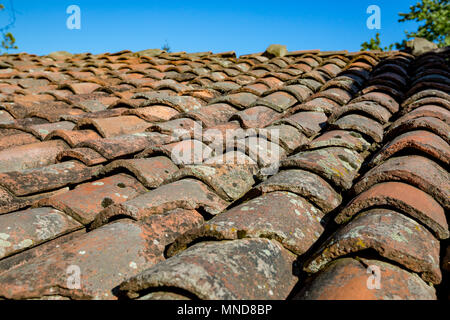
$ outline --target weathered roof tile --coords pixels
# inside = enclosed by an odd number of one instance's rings
[[[228,203],[209,190],[207,186],[198,180],[190,179],[184,179],[172,183],[163,185],[156,189],[145,193],[133,199],[126,201],[123,203],[110,206],[97,215],[92,226],[97,227],[106,223],[115,216],[127,216],[139,220],[153,214],[161,214],[167,211],[182,208],[190,210],[201,208],[212,215],[217,214],[224,210],[228,205]]]
[[[229,54],[166,52],[158,49],[137,53],[126,51],[98,55],[58,53],[43,57],[26,54],[0,56],[0,251],[7,255],[0,258],[0,299],[112,299],[129,297],[143,299],[273,299],[291,298],[300,291],[299,298],[367,298],[371,299],[414,298],[436,299],[446,296],[447,272],[436,291],[418,277],[437,285],[446,266],[445,251],[449,234],[447,222],[449,180],[448,173],[450,108],[448,50],[440,49],[417,57],[398,51],[381,52],[313,51],[288,53],[285,57],[266,58],[262,52],[239,57]],[[72,291],[66,281],[69,264],[81,267],[82,287]],[[378,266],[382,271],[381,289],[369,291],[367,279],[374,280]],[[315,275],[301,270],[316,263]],[[49,232],[39,236],[48,225]],[[117,286],[125,280],[122,291]]]
[[[90,179],[99,172],[99,167],[88,167],[76,161],[69,161],[43,167],[16,171],[12,171],[4,173],[0,173],[0,186],[6,188],[17,196],[23,196],[52,190],[64,187],[70,184],[76,184]]]
[[[434,197],[446,210],[450,210],[450,174],[444,169],[433,161],[421,156],[411,155],[406,156],[390,158],[383,163],[369,171],[363,178],[354,185],[354,189],[357,193],[361,193],[377,183],[388,181],[401,181],[417,187]]]
[[[276,120],[281,117],[281,114],[277,112],[270,108],[263,106],[255,106],[238,112],[231,117],[230,116],[230,120],[238,120],[243,128],[261,128],[265,127],[269,125]]]
[[[0,172],[5,172],[35,168],[37,168],[56,163],[56,157],[58,153],[68,148],[67,144],[62,141],[55,140],[57,141],[48,141],[29,144],[14,147],[0,151]]]
[[[285,248],[299,255],[305,253],[323,233],[323,228],[321,224],[323,213],[301,197],[289,192],[274,192],[265,194],[220,214],[207,222],[199,228],[187,233],[178,239],[167,251],[168,255],[172,256],[178,251],[185,248],[190,243],[200,237],[232,240],[247,238],[265,238],[274,239],[281,243]]]
[[[351,103],[335,110],[329,119],[329,122],[334,122],[341,117],[346,114],[357,113],[366,115],[382,124],[386,124],[389,120],[392,114],[384,107],[374,102],[366,101],[362,102]]]
[[[427,284],[416,275],[390,264],[376,260],[344,258],[332,262],[328,267],[309,283],[304,286],[294,299],[309,300],[437,300],[435,289]],[[378,284],[368,274],[368,270],[373,273],[379,271],[384,279],[379,290],[374,290]],[[367,282],[371,283],[370,288]],[[371,266],[371,270],[367,268]]]
[[[333,123],[333,127],[338,128],[344,130],[351,130],[359,132],[371,138],[374,142],[378,143],[382,142],[383,138],[383,128],[381,124],[376,121],[364,116],[357,114],[350,114],[338,119],[338,120]]]
[[[444,210],[430,195],[414,187],[404,183],[398,182],[383,182],[375,185],[352,200],[344,210],[339,213],[335,220],[339,223],[346,221],[352,216],[365,209],[375,206],[389,206],[416,219],[421,222],[431,230],[440,239],[445,239],[449,237],[449,233],[448,226]]]
[[[362,164],[363,158],[356,152],[347,148],[337,147],[330,147],[309,151],[303,151],[289,157],[281,162],[282,167],[297,168],[313,172],[330,181],[336,186],[343,189],[350,189],[352,185],[353,180]]]
[[[169,136],[154,132],[141,132],[133,134],[123,135],[110,138],[98,139],[85,141],[75,146],[78,148],[90,148],[96,151],[104,157],[111,160],[122,156],[135,154],[153,145],[157,145],[170,142],[172,138]]]
[[[151,124],[146,121],[139,118],[135,116],[117,116],[119,117],[105,118],[88,118],[80,119],[77,123],[77,129],[89,128],[93,128],[98,131],[101,136],[105,138],[109,138],[122,135],[129,134],[144,132]]]
[[[372,92],[361,95],[351,101],[357,103],[355,102],[371,101],[379,104],[387,108],[391,113],[395,113],[399,111],[399,104],[392,97],[385,93],[379,92]]]
[[[261,299],[286,299],[298,279],[292,275],[292,263],[295,257],[287,251],[278,243],[265,239],[244,239],[235,241],[219,242],[206,242],[197,244],[176,256],[161,263],[126,281],[120,285],[120,290],[129,297],[136,298],[143,291],[152,288],[163,286],[182,289],[201,299],[224,300],[246,299],[250,300]]]
[[[232,163],[225,162],[224,164],[194,165],[188,165],[175,172],[172,173],[169,180],[176,181],[188,177],[194,177],[203,182],[213,189],[222,199],[229,201],[233,201],[243,196],[255,183],[253,176],[257,171],[257,166],[248,164]]]
[[[419,117],[421,118],[409,119],[405,120],[401,118],[394,122],[386,133],[386,138],[391,139],[396,136],[401,134],[407,132],[414,130],[427,130],[432,132],[438,135],[443,139],[450,145],[450,126],[444,122],[436,118],[432,117]]]
[[[28,133],[22,132],[23,133],[18,133],[10,135],[4,135],[0,136],[0,151],[3,150],[18,146],[36,143],[39,142],[39,138],[38,140],[34,135]]]
[[[176,217],[175,219],[164,219],[167,221],[154,221],[153,225],[163,232],[159,234],[152,231],[145,224],[133,222],[129,220],[120,220],[85,234],[61,245],[43,259],[34,259],[23,265],[0,274],[2,285],[0,289],[0,296],[10,299],[25,298],[37,298],[47,295],[60,295],[74,299],[100,299],[105,300],[116,299],[113,289],[123,281],[143,271],[163,259],[161,247],[155,244],[155,240],[162,243],[166,240],[162,236],[178,226],[179,230],[183,230],[183,222],[192,227],[192,222],[188,222],[189,218]],[[67,275],[79,270],[81,287],[76,288],[76,282],[67,281]],[[172,220],[173,224],[169,225],[168,220]]]
[[[307,147],[309,149],[317,149],[327,147],[342,147],[360,152],[367,150],[371,146],[359,133],[345,130],[331,130],[322,134],[309,143]]]
[[[400,135],[387,144],[376,154],[371,162],[372,165],[378,165],[395,154],[400,153],[404,150],[413,149],[426,154],[448,165],[450,164],[450,145],[437,135],[428,131],[422,130],[414,130]]]
[[[322,112],[307,112],[301,111],[286,118],[282,119],[275,123],[285,123],[294,126],[298,129],[305,135],[309,137],[313,136],[320,132],[325,126],[327,121],[327,116]]]
[[[152,158],[132,159],[122,159],[114,161],[103,168],[102,172],[106,174],[118,170],[124,169],[130,172],[147,188],[156,188],[168,180],[169,177],[178,170],[178,167],[168,158],[164,156],[157,156]]]
[[[421,275],[424,280],[437,284],[441,283],[442,276],[439,267],[439,241],[427,230],[413,220],[395,211],[383,209],[373,209],[362,213],[346,225],[333,234],[313,256],[307,263],[305,269],[309,272],[317,272],[330,261],[342,256],[369,249],[374,249],[382,256],[399,264]]]
[[[81,229],[82,225],[63,213],[53,208],[44,207],[44,208],[29,209],[6,214],[0,216],[0,236],[2,243],[0,247],[0,259],[37,245],[43,242],[48,241],[77,229]]]
[[[78,160],[88,166],[91,166],[103,163],[109,161],[96,151],[90,148],[74,148],[67,150],[63,151],[58,154],[56,160],[60,162],[71,160]]]
[[[283,170],[266,180],[255,188],[261,192],[266,193],[277,191],[287,191],[295,193],[305,198],[320,208],[324,213],[328,213],[340,205],[342,198],[328,183],[319,176],[310,172],[302,170]]]
[[[147,191],[142,185],[133,178],[125,174],[118,174],[113,176],[101,179],[96,181],[78,185],[76,188],[68,192],[41,200],[38,205],[45,206],[51,206],[64,212],[85,225],[91,223],[100,211],[109,206],[130,200]]]

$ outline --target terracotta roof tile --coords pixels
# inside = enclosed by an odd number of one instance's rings
[[[0,231],[2,243],[0,254],[0,259],[19,252],[72,231],[82,228],[82,225],[70,217],[59,211],[52,208],[42,207],[43,208],[29,209],[0,216]]]
[[[38,140],[34,135],[27,133],[22,132],[24,133],[19,133],[11,135],[2,135],[0,138],[0,151],[6,149],[12,148],[12,147],[31,144],[39,142],[39,138]]]
[[[448,211],[450,207],[450,176],[448,172],[432,160],[421,156],[409,155],[408,156],[396,157],[391,158],[371,170],[359,181],[354,185],[354,189],[358,194],[376,184],[387,181],[401,181],[414,186],[426,192],[431,195]]]
[[[336,77],[326,83],[321,89],[322,91],[333,87],[342,89],[351,93],[354,94],[359,91],[359,89],[363,86],[365,79],[363,79],[354,75],[342,75],[337,77]]]
[[[67,187],[61,189],[45,193],[45,192],[34,195],[27,196],[17,197],[7,190],[0,187],[0,214],[4,214],[12,212],[29,206],[39,200],[48,197],[66,192],[70,189]]]
[[[209,160],[207,165],[188,165],[175,172],[173,172],[169,180],[174,181],[189,177],[194,177],[203,182],[216,192],[216,194],[226,201],[233,201],[238,199],[248,192],[255,183],[255,181],[253,177],[257,170],[257,166],[248,164],[242,165],[238,163],[234,164],[216,164]]]
[[[342,117],[337,120],[332,124],[334,128],[345,130],[357,131],[366,136],[371,138],[374,142],[378,143],[382,142],[383,138],[383,126],[376,121],[364,116],[357,114],[350,114]]]
[[[384,146],[375,156],[371,162],[372,165],[378,165],[395,154],[400,153],[406,149],[414,149],[448,165],[450,164],[450,145],[437,135],[428,131],[420,130],[414,130],[397,136],[397,137]]]
[[[432,105],[437,105],[445,107],[448,111],[450,108],[450,95],[444,92],[437,90],[423,90],[407,99],[403,104],[403,108],[402,113],[406,113],[420,106],[429,104]]]
[[[246,154],[252,159],[257,162],[259,166],[265,168],[272,167],[278,165],[274,159],[280,160],[286,157],[286,152],[282,147],[277,144],[270,141],[263,137],[251,136],[241,139],[237,140],[234,145],[237,150],[241,151]]]
[[[142,132],[150,126],[150,123],[135,116],[117,116],[119,117],[105,118],[96,118],[94,119],[90,118],[80,119],[77,123],[77,129],[88,128],[92,128],[96,129],[101,136],[105,138],[109,138],[122,135]]]
[[[227,151],[222,154],[205,159],[204,163],[208,165],[219,165],[226,164],[228,160],[229,161],[234,164],[239,164],[246,165],[252,167],[253,167],[258,164],[252,159],[244,153],[240,151],[236,151],[232,150],[234,151]]]
[[[257,98],[254,94],[247,92],[237,92],[239,93],[235,93],[224,95],[224,96],[213,99],[210,103],[227,103],[232,106],[236,108],[241,109],[247,108],[255,102]]]
[[[72,108],[63,102],[55,102],[53,103],[47,103],[39,104],[38,106],[34,106],[32,110],[28,113],[27,117],[37,117],[45,119],[51,122],[57,122],[63,120],[65,116],[75,116],[83,114],[82,109]]]
[[[60,247],[62,243],[68,242],[86,233],[86,229],[80,229],[69,233],[65,234],[51,240],[30,248],[0,260],[0,274],[4,272],[12,269],[17,268],[32,261],[37,258],[41,258],[53,252],[56,248]]]
[[[226,300],[243,299],[286,299],[296,282],[296,277],[292,275],[291,268],[294,256],[287,251],[278,243],[265,239],[245,239],[236,241],[218,242],[207,242],[198,244],[174,257],[159,264],[128,280],[121,284],[120,290],[129,297],[137,297],[141,291],[154,287],[164,286],[184,289],[196,297],[203,299],[222,299]],[[240,275],[238,277],[225,275]]]
[[[450,144],[450,126],[444,122],[436,118],[432,117],[419,117],[421,118],[409,119],[403,119],[401,118],[396,121],[392,125],[386,133],[386,138],[391,138],[400,134],[410,131],[420,129],[427,130],[437,134],[442,138],[448,143]]]
[[[279,113],[270,108],[263,106],[255,106],[238,112],[228,119],[233,120],[238,120],[243,128],[263,128],[269,125],[277,119],[281,117]]]
[[[173,162],[177,165],[182,164],[186,165],[189,164],[195,164],[204,162],[208,158],[214,155],[214,150],[200,141],[195,139],[189,139],[161,145],[162,144],[157,144],[156,146],[147,148],[143,151],[135,156],[137,158],[145,158],[163,154],[164,155],[171,158]]]
[[[170,176],[178,170],[178,168],[169,158],[162,156],[158,156],[146,159],[129,159],[117,160],[110,163],[103,168],[102,172],[106,174],[112,172],[126,170],[132,174],[147,188],[156,188],[167,181]]]
[[[0,172],[5,172],[36,168],[55,163],[57,154],[62,151],[68,148],[67,144],[61,141],[47,141],[17,146],[1,151],[0,152]]]
[[[141,132],[132,134],[122,135],[110,138],[90,140],[79,143],[76,147],[79,148],[84,147],[90,148],[97,152],[102,156],[108,159],[113,159],[124,156],[135,154],[153,145],[170,142],[172,138],[169,136],[153,132]]]
[[[177,119],[171,120],[155,124],[148,127],[147,131],[157,132],[168,135],[175,136],[181,138],[186,137],[190,137],[194,134],[194,130],[201,130],[202,127],[201,124],[189,118],[179,118]]]
[[[125,108],[116,108],[118,109],[105,110],[93,112],[86,112],[78,114],[72,115],[70,114],[61,116],[61,119],[64,120],[71,121],[76,123],[77,122],[81,119],[91,119],[108,118],[120,116],[126,112],[128,110]]]
[[[296,111],[299,110],[323,112],[327,114],[331,114],[335,108],[337,108],[341,106],[336,102],[330,99],[321,97],[317,97],[319,98],[314,98],[311,100],[305,103],[292,108],[292,111]]]
[[[47,206],[51,206],[65,212],[81,223],[86,224],[91,223],[99,212],[108,206],[126,201],[133,198],[147,191],[144,187],[133,178],[124,174],[120,174],[101,179],[96,181],[78,185],[76,188],[68,192],[41,200],[38,205]]]
[[[62,162],[68,160],[78,160],[88,166],[91,166],[103,163],[107,161],[101,154],[94,150],[90,148],[75,148],[63,151],[58,154],[56,160]]]
[[[288,117],[278,121],[275,123],[284,123],[289,124],[295,127],[301,131],[305,136],[310,137],[315,135],[321,131],[325,127],[327,120],[327,116],[322,112],[305,112],[301,111]]]
[[[61,139],[69,145],[73,147],[85,141],[93,140],[101,138],[99,134],[96,131],[87,129],[88,130],[62,130],[58,129],[52,131],[46,135],[44,140],[54,140]]]
[[[291,107],[299,101],[292,95],[284,91],[277,91],[275,92],[270,94],[262,98],[258,99],[257,104],[266,106],[275,110],[279,112],[285,111],[287,109]]]
[[[0,186],[8,190],[17,196],[22,196],[39,193],[45,191],[49,191],[64,187],[70,184],[76,184],[90,179],[99,172],[99,167],[88,167],[76,161],[69,161],[66,162],[50,165],[44,167],[0,173]]]
[[[163,93],[153,92],[148,93],[138,93],[133,96],[133,98],[144,98],[147,100],[141,105],[142,107],[154,105],[166,105],[172,107],[180,112],[185,112],[194,111],[202,107],[203,103],[199,100],[189,96],[174,96]]]
[[[266,193],[277,191],[288,191],[302,196],[321,209],[324,213],[328,213],[340,205],[342,198],[326,181],[316,174],[307,171],[299,170],[283,170],[268,179],[255,188],[261,192]]]
[[[355,252],[359,252],[370,248],[375,250],[382,256],[420,274],[425,281],[439,284],[442,278],[439,266],[439,241],[428,231],[415,221],[401,214],[394,211],[383,209],[373,209],[362,213],[335,233],[324,244],[305,266],[307,272],[317,272],[329,262],[339,257]]]
[[[416,275],[393,265],[377,260],[358,260],[350,258],[343,258],[333,262],[310,283],[306,285],[295,298],[303,300],[436,300],[436,296],[435,289],[427,284]],[[367,274],[368,266],[376,267],[380,268],[380,272],[387,281],[383,281],[384,285],[379,290],[375,290],[368,287],[367,283],[369,278]]]
[[[293,152],[298,148],[308,143],[308,139],[301,131],[296,128],[292,126],[283,124],[276,125],[270,126],[265,129],[269,131],[276,130],[278,133],[279,142],[280,146],[284,148],[287,152],[289,154]],[[264,130],[263,128],[260,132]]]
[[[336,218],[336,222],[343,222],[360,211],[373,206],[383,206],[387,205],[415,218],[432,230],[439,239],[445,239],[449,237],[448,225],[445,215],[444,210],[434,198],[426,193],[414,187],[404,183],[398,182],[383,182],[375,185],[352,200],[349,204]]]
[[[220,214],[207,222],[199,228],[185,234],[169,247],[167,254],[172,256],[179,251],[186,248],[190,243],[201,237],[220,240],[235,240],[245,238],[266,238],[275,239],[287,249],[299,255],[305,253],[320,236],[323,232],[321,220],[324,214],[300,196],[287,192],[275,192],[265,194]],[[273,210],[274,206],[278,210]]]
[[[341,117],[346,114],[352,113],[356,113],[363,114],[384,125],[390,120],[391,114],[386,108],[376,103],[367,101],[365,102],[359,102],[347,104],[347,105],[335,110],[331,116],[330,115],[329,122],[331,123],[335,121]]]
[[[351,100],[352,96],[351,93],[343,89],[339,88],[330,88],[323,91],[317,93],[312,96],[311,98],[319,98],[317,97],[327,98],[336,102],[341,105],[343,105],[347,103]]]
[[[433,117],[437,118],[441,120],[447,124],[450,124],[450,112],[449,110],[439,106],[435,105],[424,105],[419,107],[412,110],[402,117],[405,120],[413,119],[423,117]]]
[[[352,185],[353,180],[362,164],[363,158],[359,156],[357,152],[346,148],[336,147],[330,147],[309,151],[304,151],[294,155],[293,155],[281,162],[282,167],[297,168],[313,172],[317,174],[328,181],[330,181],[337,187],[343,189],[350,189]]]
[[[398,112],[399,108],[399,104],[389,95],[385,93],[379,92],[371,92],[361,95],[361,96],[354,99],[353,102],[370,101],[377,103],[387,108],[391,113],[395,113]]]
[[[169,231],[176,226],[182,232],[184,223],[188,224],[188,218],[175,217],[171,225],[166,221],[155,221],[152,225],[158,226],[162,232],[158,234],[150,229],[144,224],[123,220],[115,222],[81,236],[72,241],[63,244],[44,259],[37,259],[19,267],[2,273],[2,286],[0,295],[7,298],[28,298],[41,297],[45,295],[60,295],[76,299],[115,299],[112,290],[123,281],[135,275],[163,259],[161,247],[147,241],[149,237],[162,242],[161,235],[167,227]],[[77,266],[82,271],[80,280],[83,285],[80,289],[70,289],[66,274],[69,266]]]
[[[0,299],[113,299],[122,298],[155,299],[275,299],[298,298],[439,299],[448,295],[445,251],[449,234],[447,221],[449,180],[448,171],[450,109],[448,51],[439,50],[417,57],[399,51],[379,52],[294,52],[286,56],[269,58],[260,53],[235,58],[231,53],[166,53],[158,49],[134,53],[127,51],[97,55],[58,53],[43,57],[25,54],[0,57],[0,103],[0,253]],[[65,271],[71,263],[82,268],[82,289],[69,290]],[[383,280],[380,290],[368,290],[367,281],[376,271],[379,266]],[[41,237],[43,225],[49,232]]]
[[[121,204],[111,205],[96,216],[93,227],[97,227],[108,222],[112,218],[119,215],[126,216],[139,220],[154,214],[161,214],[166,211],[178,208],[182,208],[190,210],[201,208],[210,214],[218,214],[227,207],[228,203],[217,196],[215,193],[211,192],[205,184],[197,180],[191,179],[183,179],[160,187]]]
[[[51,123],[47,124],[43,124],[33,125],[28,127],[24,127],[22,130],[29,132],[33,134],[40,139],[43,140],[52,132],[56,130],[72,130],[75,126],[75,124],[69,121],[63,121],[59,122]]]
[[[326,132],[313,140],[307,145],[307,149],[317,149],[327,147],[343,147],[360,152],[366,151],[370,147],[370,143],[365,140],[359,133],[351,131],[341,130],[332,130]]]
[[[0,110],[0,124],[7,123],[14,120],[14,116],[13,118],[10,113],[4,110]]]
[[[237,110],[232,106],[227,103],[212,103],[212,102],[208,105],[203,107],[198,110],[190,112],[183,115],[185,116],[201,122],[203,126],[208,127],[212,127],[219,124],[226,123]]]

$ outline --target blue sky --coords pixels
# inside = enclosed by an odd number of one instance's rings
[[[408,12],[411,5],[415,4],[418,0],[381,0],[313,1],[309,0],[261,1],[243,0],[202,1],[103,0],[0,0],[8,8],[0,13],[0,26],[7,25],[11,18],[11,2],[14,8],[16,21],[11,31],[16,38],[19,49],[9,52],[27,52],[41,55],[56,51],[65,50],[73,53],[90,52],[94,53],[115,52],[126,49],[136,51],[151,48],[161,48],[167,40],[173,52],[180,51],[194,52],[205,51],[221,52],[235,50],[238,55],[263,51],[269,44],[276,43],[285,44],[290,51],[311,49],[356,51],[360,49],[360,44],[374,36],[378,30],[370,30],[365,26],[369,14],[365,13],[368,6],[377,4],[381,9],[381,32],[382,46],[404,39],[404,30],[414,31],[418,26],[414,23],[398,23],[398,12]],[[69,16],[65,11],[69,5],[78,5],[81,10],[81,30],[69,30],[66,26],[66,21]]]

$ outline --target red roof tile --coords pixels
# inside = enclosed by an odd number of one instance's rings
[[[434,299],[446,296],[449,228],[446,214],[449,208],[449,134],[450,110],[448,50],[437,50],[418,57],[402,52],[293,52],[283,57],[269,57],[260,53],[237,58],[231,53],[168,53],[156,50],[135,53],[128,51],[100,55],[55,53],[45,57],[24,54],[1,56],[0,109],[0,299],[196,299],[283,299],[293,297],[304,299]],[[67,266],[80,266],[82,287],[73,291],[67,284]],[[369,289],[374,284],[378,269],[383,279],[379,290]]]
[[[443,208],[439,204],[439,203],[426,193],[416,188],[404,183],[398,182],[386,182],[375,185],[352,200],[350,204],[337,216],[336,221],[341,222],[348,220],[349,217],[364,209],[375,206],[384,206],[388,205],[417,219],[423,223],[435,233],[439,239],[445,239],[449,237],[448,225]]]
[[[222,299],[226,300],[235,299],[286,299],[296,282],[296,277],[292,275],[291,268],[294,257],[278,243],[265,239],[245,239],[236,241],[218,242],[206,242],[200,243],[144,272],[138,276],[130,279],[120,286],[120,290],[129,297],[138,297],[140,292],[150,288],[163,286],[181,288],[202,299]],[[228,274],[241,274],[239,278],[225,276]],[[216,276],[219,269],[222,277]]]
[[[439,241],[428,231],[413,220],[394,211],[382,209],[373,209],[360,214],[356,218],[332,235],[306,265],[306,272],[317,272],[330,261],[350,253],[371,249],[376,250],[381,256],[398,263],[421,275],[424,280],[438,285],[442,278],[439,266]]]
[[[332,263],[309,284],[308,283],[294,299],[307,300],[436,300],[436,296],[435,289],[427,284],[416,275],[408,272],[396,266],[377,260],[364,260],[360,261],[350,258],[334,260]],[[379,290],[375,290],[377,285],[373,280],[370,288],[367,283],[372,280],[368,275],[368,266],[372,266],[373,270],[378,270],[385,280]]]

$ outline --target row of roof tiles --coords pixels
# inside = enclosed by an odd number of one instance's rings
[[[448,209],[448,87],[449,73],[445,54],[428,54],[418,59],[403,53],[384,55],[365,53],[355,55],[306,53],[270,59],[257,55],[237,59],[216,55],[161,55],[157,58],[137,57],[125,52],[115,55],[85,55],[59,59],[24,55],[3,57],[0,154],[0,240],[0,297],[13,299],[44,298],[113,299],[118,297],[139,298],[265,299],[306,298],[436,298],[433,286],[441,282],[439,242],[449,238],[445,213]],[[380,292],[363,288],[364,266],[379,265],[389,282]],[[280,171],[266,179],[265,171],[272,165],[270,157],[260,157],[258,150],[263,147],[281,155]],[[81,288],[69,289],[67,268],[75,265],[81,269]],[[201,154],[191,152],[192,157],[182,163],[170,156],[178,149],[182,155],[201,148]],[[240,129],[231,143],[222,139],[226,129]],[[221,165],[222,152],[241,161]],[[278,129],[279,139],[270,136],[270,129]],[[377,256],[364,256],[369,248],[377,252]]]

